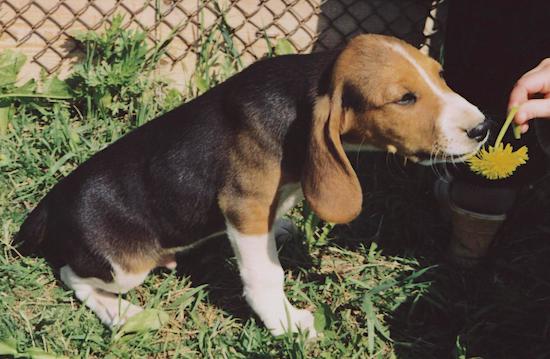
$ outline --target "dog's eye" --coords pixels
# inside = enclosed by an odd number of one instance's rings
[[[440,78],[444,79],[444,70],[440,70],[439,73]]]
[[[402,96],[402,98],[395,102],[398,104],[401,105],[411,105],[417,102],[417,97],[414,93],[410,92],[409,92]]]

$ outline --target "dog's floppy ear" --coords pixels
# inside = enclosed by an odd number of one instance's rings
[[[344,151],[340,137],[343,126],[344,114],[341,103],[341,91],[336,90],[331,98],[327,95],[318,97],[314,106],[309,142],[304,169],[302,176],[302,187],[305,198],[314,212],[323,220],[333,223],[347,223],[357,217],[361,210],[362,202],[362,191],[359,181]]]

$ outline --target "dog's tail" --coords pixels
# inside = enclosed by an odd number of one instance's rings
[[[21,226],[19,231],[14,240],[14,244],[18,252],[25,256],[38,254],[41,243],[44,241],[46,233],[48,212],[46,201],[44,198],[31,212]]]

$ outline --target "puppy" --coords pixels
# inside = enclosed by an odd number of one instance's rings
[[[42,200],[24,222],[16,239],[21,245],[22,252],[42,255],[60,269],[60,279],[108,326],[119,325],[142,309],[116,296],[140,285],[151,270],[158,266],[174,266],[174,254],[218,233],[226,232],[236,256],[247,302],[274,335],[300,328],[315,337],[312,314],[290,304],[284,293],[284,274],[279,261],[273,233],[274,222],[304,197],[318,216],[328,222],[345,223],[354,219],[362,209],[362,192],[358,179],[344,151],[344,144],[392,151],[422,163],[449,159],[460,160],[477,151],[489,132],[481,111],[448,88],[441,76],[441,65],[403,41],[380,35],[362,35],[353,39],[342,50],[315,54],[283,56],[260,61],[195,99],[135,130],[95,155],[58,183]]]

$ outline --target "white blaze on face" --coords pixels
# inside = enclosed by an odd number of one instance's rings
[[[452,155],[460,155],[472,153],[477,151],[481,145],[476,141],[469,138],[465,132],[483,122],[485,117],[478,108],[470,103],[462,97],[454,92],[448,90],[441,87],[411,55],[407,51],[403,46],[392,42],[389,46],[398,53],[412,65],[426,84],[439,99],[442,105],[441,112],[436,120],[440,133],[439,143],[447,154]]]

